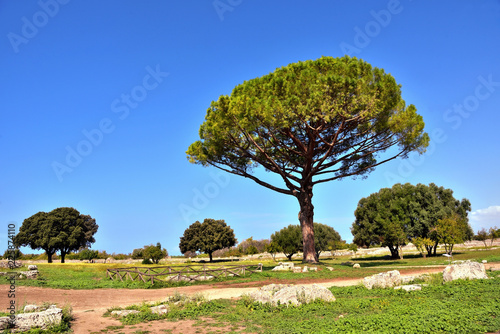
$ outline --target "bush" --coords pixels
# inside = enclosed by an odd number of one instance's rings
[[[158,264],[161,259],[165,258],[168,254],[167,250],[163,248],[162,250],[161,245],[158,241],[156,246],[153,245],[145,246],[143,251],[143,255],[144,259],[152,260],[155,264]]]
[[[151,259],[146,259],[146,258],[142,260],[142,264],[149,265],[150,265],[154,263],[149,260]]]
[[[125,260],[130,258],[130,255],[121,253],[112,253],[111,257],[112,256],[115,260]]]
[[[4,259],[8,259],[14,257],[17,261],[17,259],[21,259],[23,255],[21,251],[19,249],[15,249],[13,252],[8,250],[5,251],[3,257]]]
[[[99,254],[100,253],[96,250],[85,249],[81,251],[80,250],[79,256],[80,260],[88,260],[90,261],[94,259],[98,258]]]
[[[110,257],[110,255],[104,250],[102,251],[98,251],[98,259],[106,259]]]
[[[65,258],[69,260],[78,260],[80,259],[80,255],[79,251],[78,253],[71,252],[67,254],[66,254]]]
[[[134,259],[142,259],[143,257],[143,248],[137,248],[139,249],[134,249],[131,256],[133,260]]]

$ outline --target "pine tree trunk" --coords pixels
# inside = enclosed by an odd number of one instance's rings
[[[212,252],[207,253],[209,254],[209,257],[211,263],[212,261]]]
[[[314,242],[314,232],[313,225],[314,207],[312,203],[312,185],[307,186],[303,186],[301,193],[297,196],[299,203],[300,207],[299,218],[302,234],[303,240],[303,263],[318,263],[318,259],[316,255],[315,247]]]
[[[61,263],[65,263],[65,257],[66,253],[62,251],[61,252]]]

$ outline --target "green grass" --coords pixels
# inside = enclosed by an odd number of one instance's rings
[[[137,281],[113,281],[106,277],[106,268],[134,267],[139,265],[113,264],[102,264],[72,263],[62,264],[58,263],[46,264],[38,264],[40,276],[37,280],[17,280],[16,285],[69,289],[125,288],[133,289],[138,288],[153,288],[176,287],[191,284],[211,284],[215,282],[239,283],[275,280],[279,280],[285,283],[304,278],[321,279],[350,278],[361,278],[373,274],[389,270],[415,266],[438,265],[447,265],[450,260],[440,255],[424,259],[419,255],[406,255],[403,260],[394,260],[384,256],[357,258],[343,257],[333,258],[322,258],[318,267],[320,271],[304,273],[278,272],[270,271],[276,266],[277,262],[259,259],[251,261],[225,262],[219,262],[215,265],[252,264],[263,263],[263,272],[253,274],[243,277],[235,277],[218,280],[192,283],[180,282],[157,282],[153,285]],[[465,260],[470,259],[480,261],[485,259],[491,262],[500,261],[500,249],[471,251],[466,252],[461,250],[454,254],[453,260]],[[360,263],[362,269],[354,269],[349,265],[341,265],[348,261]],[[7,284],[7,277],[0,277],[0,283]],[[300,260],[294,260],[295,265],[303,266]],[[334,267],[333,271],[326,270],[327,266]],[[27,269],[20,268],[19,271]]]
[[[222,327],[229,329],[231,334],[244,332],[276,334],[295,333],[451,333],[478,333],[495,332],[500,329],[500,272],[494,272],[489,280],[459,281],[443,284],[441,274],[435,275],[427,282],[429,286],[424,287],[421,291],[407,292],[402,290],[386,289],[368,290],[362,286],[344,287],[334,287],[330,289],[336,297],[336,301],[331,303],[319,301],[297,307],[261,305],[245,297],[238,301],[224,300],[215,300],[199,304],[191,303],[177,307],[173,306],[168,314],[160,316],[153,315],[142,304],[134,307],[142,312],[125,318],[121,321],[126,325],[161,319],[176,321],[186,319],[198,320],[195,326],[203,327],[207,330],[216,330]]]

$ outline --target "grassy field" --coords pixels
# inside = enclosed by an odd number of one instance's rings
[[[218,262],[217,265],[243,264],[250,264],[263,263],[263,272],[240,278],[236,277],[219,280],[234,283],[261,281],[273,279],[288,281],[305,278],[329,279],[342,278],[361,278],[376,273],[393,269],[402,269],[414,266],[445,265],[450,262],[447,258],[440,256],[423,258],[419,255],[410,255],[401,260],[393,260],[386,257],[371,257],[359,258],[341,257],[333,259],[322,259],[318,266],[319,272],[298,273],[282,272],[274,272],[270,270],[278,264],[272,260],[266,262],[259,260],[231,262]],[[70,289],[125,288],[158,288],[180,286],[190,284],[209,284],[215,281],[190,283],[180,282],[173,283],[159,282],[154,284],[132,281],[113,281],[106,277],[106,268],[132,267],[138,265],[110,264],[68,263],[64,264],[57,263],[47,264],[38,264],[40,276],[37,280],[16,280],[17,285]],[[458,252],[454,255],[453,260],[465,260],[470,259],[479,261],[484,260],[491,262],[500,261],[500,249],[478,251]],[[353,269],[351,265],[342,265],[348,261],[361,264],[362,269]],[[300,260],[294,260],[295,265],[303,266]],[[333,267],[334,271],[329,271],[325,267]],[[0,281],[7,283],[5,276]]]
[[[442,274],[433,275],[421,291],[406,292],[402,290],[386,289],[377,289],[369,290],[361,286],[343,287],[334,287],[330,288],[337,300],[331,303],[317,301],[313,303],[296,307],[282,305],[277,307],[256,303],[248,298],[243,298],[238,301],[216,300],[200,304],[188,303],[183,306],[170,305],[171,311],[165,315],[153,315],[146,305],[133,306],[128,308],[139,310],[139,314],[129,316],[122,319],[123,325],[131,325],[143,322],[165,319],[169,321],[177,321],[187,319],[197,320],[196,326],[217,334],[222,327],[228,329],[222,333],[241,333],[245,332],[277,334],[294,333],[420,333],[478,333],[497,332],[500,328],[500,272],[492,272],[490,280],[458,281],[442,284]],[[120,333],[119,329],[114,330],[110,329],[107,333]]]

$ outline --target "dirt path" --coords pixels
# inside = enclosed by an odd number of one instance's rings
[[[276,279],[264,281],[234,284],[224,283],[218,283],[207,285],[189,286],[173,288],[155,289],[105,289],[83,290],[68,290],[18,286],[16,290],[17,304],[52,302],[61,305],[68,304],[72,306],[75,319],[72,327],[75,334],[81,334],[98,333],[110,326],[122,326],[119,321],[101,316],[106,310],[115,306],[123,307],[145,301],[161,301],[178,292],[182,294],[192,295],[198,293],[202,293],[209,299],[223,299],[237,298],[244,294],[255,290],[261,286],[273,283],[286,283]],[[139,330],[146,330],[152,333],[162,333],[169,329],[176,333],[204,333],[204,329],[199,327],[192,328],[194,321],[169,322],[164,320],[155,322],[126,327],[116,331],[109,331],[109,333],[133,333]],[[326,287],[358,285],[363,279],[338,279],[300,279],[294,280],[293,284],[319,284]],[[442,272],[444,266],[443,267],[400,269],[402,275],[410,275]],[[9,303],[7,293],[0,295],[0,304],[3,310]],[[1,291],[8,291],[8,286],[0,285]],[[500,267],[499,263],[494,267]]]

